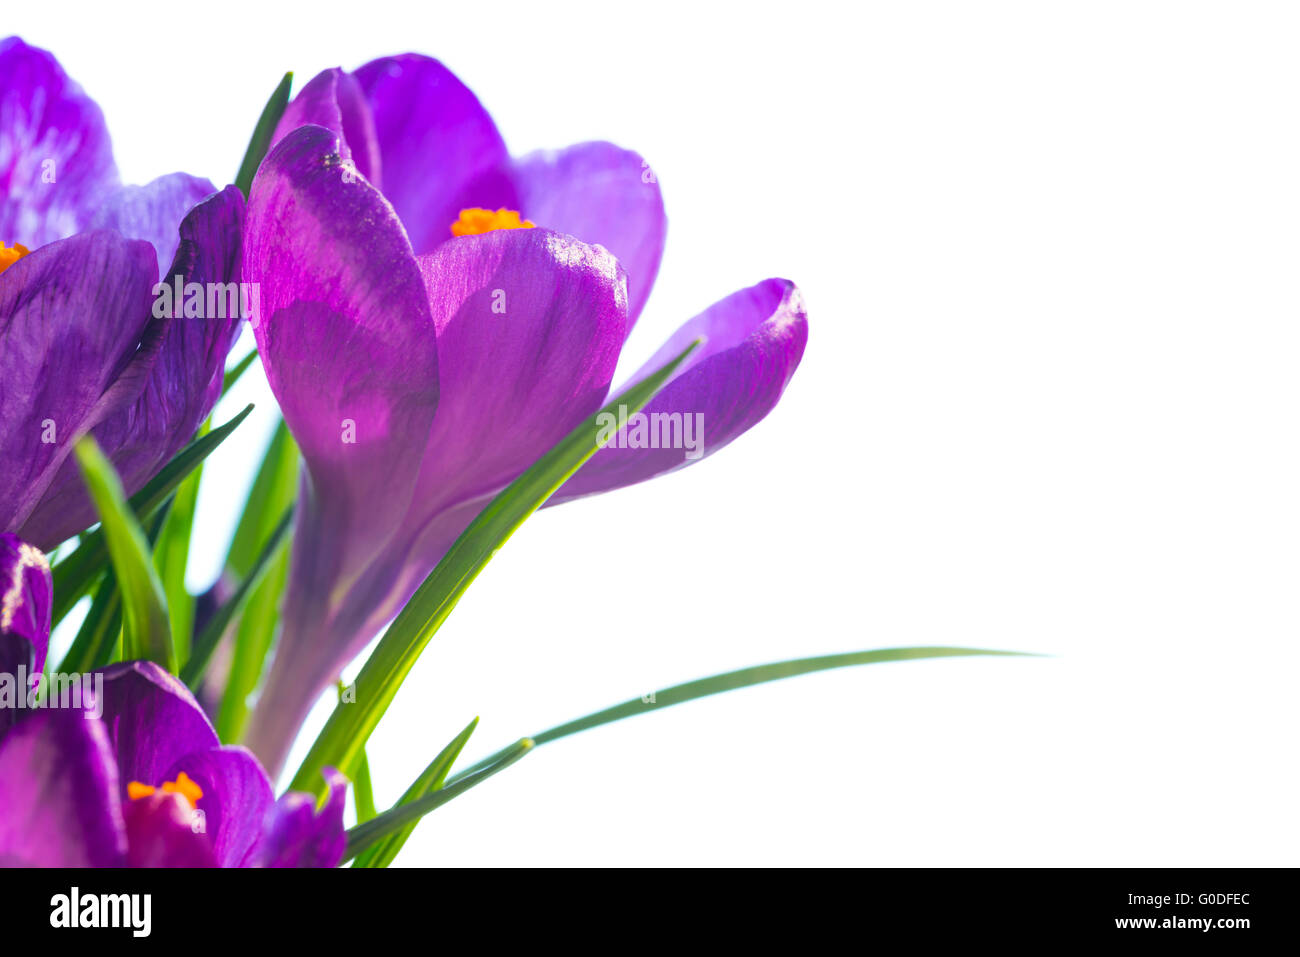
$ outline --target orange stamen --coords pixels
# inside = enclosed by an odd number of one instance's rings
[[[180,772],[174,781],[166,782],[160,788],[165,793],[176,793],[184,797],[193,809],[197,808],[197,801],[203,797],[203,790],[190,778],[184,772]],[[146,785],[136,781],[128,782],[127,790],[128,796],[132,801],[154,794],[158,789],[152,786]]]
[[[3,273],[8,267],[12,265],[20,259],[29,254],[30,250],[21,244],[15,243],[13,247],[8,247],[0,240],[0,273]]]
[[[451,224],[450,228],[453,236],[457,237],[480,234],[500,229],[535,228],[535,224],[527,220],[522,220],[519,212],[502,208],[495,211],[481,208],[469,208],[461,210],[457,221]]]

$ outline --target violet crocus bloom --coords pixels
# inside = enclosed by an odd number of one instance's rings
[[[154,291],[160,274],[184,285],[239,282],[243,198],[233,186],[218,194],[210,182],[178,172],[139,187],[121,186],[101,110],[68,78],[52,55],[13,38],[0,41],[0,292],[0,454],[6,464],[0,482],[0,530],[18,532],[23,539],[47,549],[91,524],[96,516],[69,453],[77,438],[91,432],[122,475],[128,494],[137,491],[191,437],[219,396],[225,359],[238,330],[238,316],[193,318],[156,316]]]
[[[304,477],[282,635],[247,738],[269,767],[277,768],[313,701],[407,600],[466,526],[493,496],[606,401],[623,343],[650,290],[662,253],[666,224],[658,184],[640,156],[603,142],[513,160],[478,99],[439,62],[412,54],[372,62],[353,74],[331,69],[312,80],[290,106],[250,193],[244,256],[246,278],[261,284],[262,313],[255,332],[268,379],[304,455]],[[664,364],[698,337],[705,341],[643,412],[647,420],[702,426],[695,450],[616,441],[599,451],[547,504],[553,504],[631,484],[683,467],[727,445],[772,410],[800,361],[808,335],[802,297],[788,280],[770,279],[725,298],[682,326],[632,380]]]
[[[52,576],[47,558],[41,551],[10,533],[2,533],[0,537],[0,675],[18,676],[24,668],[29,675],[39,674],[44,667],[51,627],[52,603]],[[17,711],[0,707],[0,737],[4,734],[16,719]]]
[[[17,676],[41,672],[48,644],[51,589],[48,565],[39,551],[11,535],[0,535],[0,582],[4,583],[0,636],[0,846],[0,866],[338,866],[347,843],[342,824],[347,782],[334,771],[325,772],[330,796],[318,814],[312,795],[289,793],[276,802],[267,775],[251,752],[241,747],[222,747],[207,717],[184,685],[153,662],[125,662],[77,679],[73,694],[68,684],[48,685],[45,707],[22,707],[14,698]]]

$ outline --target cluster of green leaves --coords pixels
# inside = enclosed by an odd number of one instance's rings
[[[165,666],[197,691],[220,644],[228,644],[227,671],[215,682],[221,693],[215,723],[223,743],[239,742],[277,631],[279,610],[288,572],[290,539],[300,464],[298,449],[281,421],[265,453],[236,526],[217,593],[226,595],[197,628],[195,599],[184,586],[202,465],[249,415],[251,405],[220,427],[203,426],[190,444],[138,493],[128,499],[112,466],[88,436],[76,445],[75,455],[100,517],[99,529],[86,534],[54,567],[56,623],[83,597],[91,595],[90,608],[59,670],[83,671],[119,660],[148,659]],[[817,671],[868,664],[928,658],[1014,653],[953,647],[892,648],[792,660],[742,669],[670,687],[521,739],[455,775],[452,769],[477,726],[477,717],[443,748],[392,807],[379,814],[374,803],[365,746],[413,666],[475,578],[520,525],[598,450],[598,417],[619,408],[640,411],[670,379],[698,342],[584,421],[491,501],[461,535],[386,631],[358,675],[349,703],[340,702],[293,778],[291,788],[324,796],[323,768],[334,765],[352,779],[358,824],[348,834],[347,857],[357,867],[383,867],[392,862],[421,817],[518,761],[535,747],[598,726],[711,695]],[[258,124],[236,183],[246,192],[288,98],[292,77],[289,73],[273,95]],[[226,374],[227,391],[257,358],[253,352]]]

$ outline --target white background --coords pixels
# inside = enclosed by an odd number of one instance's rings
[[[420,864],[1292,865],[1297,864],[1295,706],[1300,566],[1300,285],[1300,18],[1289,4],[1175,3],[393,4],[355,4],[67,4],[7,5],[4,28],[52,50],[106,110],[124,176],[138,182],[178,168],[228,181],[263,101],[285,68],[304,81],[319,69],[412,49],[441,57],[480,94],[515,152],[603,137],[640,150],[659,173],[672,223],[663,271],[629,352],[634,367],[682,320],[734,289],[773,274],[796,279],[807,295],[812,333],[806,357],[779,409],[753,432],[705,464],[640,487],[537,515],[498,556],[427,651],[371,745],[379,799],[389,802],[475,713],[483,717],[467,756],[659,686],[765,660],[880,646],[954,644],[1040,651],[1054,658],[918,662],[845,670],[714,698],[553,743],[425,821],[402,858]],[[270,421],[265,417],[209,467],[194,584],[213,576]]]

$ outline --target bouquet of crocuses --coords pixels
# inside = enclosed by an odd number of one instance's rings
[[[139,187],[120,184],[103,114],[50,54],[11,37],[0,51],[0,451],[0,862],[16,866],[387,866],[420,818],[549,740],[708,694],[818,670],[872,662],[990,652],[956,648],[894,648],[768,664],[678,685],[520,740],[467,769],[453,768],[475,725],[444,746],[391,809],[375,809],[364,746],[415,661],[484,565],[532,511],[681,469],[724,447],[772,411],[801,361],[808,333],[803,298],[791,281],[771,278],[727,296],[684,324],[621,388],[610,389],[616,361],[652,289],[665,241],[666,217],[657,179],[640,155],[601,141],[515,158],[473,92],[436,60],[410,53],[316,76],[291,98],[291,74],[267,102],[233,186],[176,172]],[[283,416],[240,514],[221,583],[196,599],[183,582],[203,463],[244,420],[209,421],[218,399],[259,360]],[[311,706],[377,636],[382,636],[279,799],[271,786]],[[76,607],[64,630],[71,639],[52,663],[50,633]],[[236,363],[227,360],[246,325],[257,347]],[[350,795],[356,825],[344,828]]]

